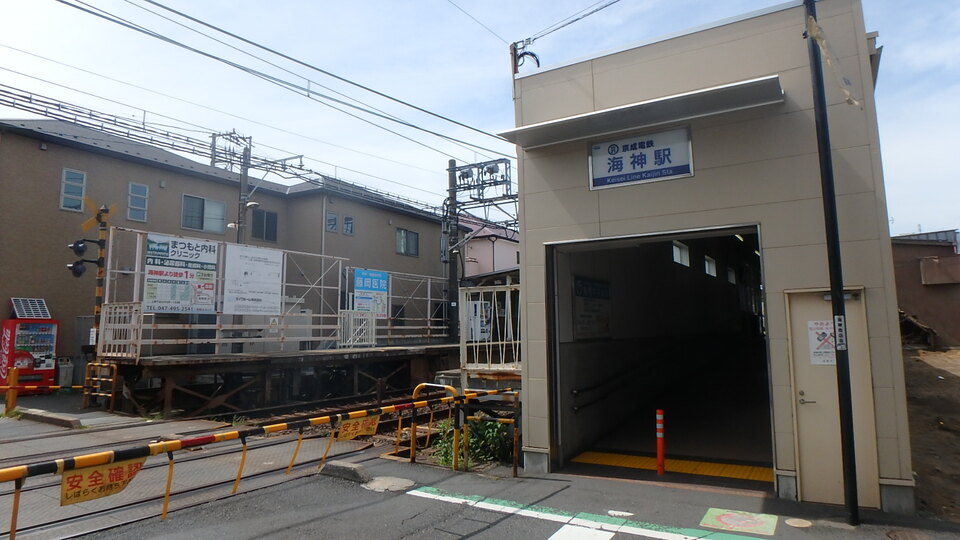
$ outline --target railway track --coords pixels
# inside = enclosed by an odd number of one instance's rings
[[[157,516],[163,496],[163,486],[169,462],[163,454],[148,457],[135,480],[143,486],[130,496],[110,497],[86,502],[82,505],[66,506],[48,516],[31,515],[29,500],[60,498],[62,477],[58,475],[30,477],[20,489],[22,501],[17,538],[70,537],[87,534],[117,525]],[[330,442],[328,426],[305,428],[301,451],[294,450],[298,436],[298,430],[275,432],[267,435],[251,436],[247,439],[247,468],[243,470],[243,490],[256,489],[297,478],[315,471],[312,467],[329,448],[332,457],[362,450],[374,444],[363,440]],[[175,510],[226,497],[225,486],[233,484],[241,460],[237,455],[243,451],[240,441],[234,440],[221,445],[192,447],[191,451],[177,452],[174,463],[178,485],[171,492],[171,509]],[[325,407],[262,418],[255,424],[268,425],[408,403],[409,397],[365,401],[352,397],[324,401]],[[137,446],[156,441],[156,436],[146,436],[123,441],[2,460],[0,467],[46,461],[105,450]],[[5,537],[10,525],[3,509],[11,509],[15,491],[11,482],[0,491],[0,539]],[[385,414],[380,419],[378,432],[394,434],[397,427],[397,414],[407,419],[413,410],[408,409]],[[127,424],[79,432],[111,431],[141,427],[145,424]],[[446,404],[431,404],[430,410],[441,414],[434,419],[442,419]],[[178,436],[211,433],[209,429],[178,431]],[[298,459],[289,474],[283,474],[295,454]],[[177,421],[160,421],[147,424],[152,427]],[[51,435],[41,435],[17,440],[45,439]],[[426,422],[426,409],[420,409],[421,422]],[[209,477],[212,470],[220,477]],[[332,401],[339,403],[336,407],[329,406]]]

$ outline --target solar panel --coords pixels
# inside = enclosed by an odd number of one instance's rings
[[[40,298],[11,298],[16,317],[21,318],[49,319],[51,316],[44,299]]]

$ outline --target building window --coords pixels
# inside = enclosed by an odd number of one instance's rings
[[[343,234],[348,235],[354,235],[354,218],[351,216],[346,216],[346,214],[343,218]]]
[[[689,247],[680,242],[675,241],[672,243],[673,247],[673,261],[677,263],[688,267],[690,266],[689,255]]]
[[[338,230],[338,216],[336,212],[328,211],[326,214],[326,231],[336,233]]]
[[[704,256],[704,269],[705,273],[716,278],[717,274],[717,265],[716,260],[708,256]]]
[[[277,242],[277,233],[278,213],[254,208],[252,216],[251,229],[251,234],[252,238],[273,242]]]
[[[737,282],[736,270],[733,268],[727,268],[727,281],[732,284],[736,284]]]
[[[128,192],[128,206],[127,219],[134,221],[147,222],[148,197],[148,186],[142,184],[130,182]]]
[[[86,173],[67,169],[63,169],[62,177],[60,209],[82,212],[84,208],[85,185]]]
[[[181,224],[182,228],[222,234],[225,228],[225,204],[222,202],[189,195],[183,195],[182,217]]]
[[[419,234],[416,232],[400,228],[398,228],[396,235],[396,249],[397,253],[406,255],[415,256],[419,256]]]

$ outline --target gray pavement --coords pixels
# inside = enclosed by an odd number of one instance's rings
[[[168,520],[159,521],[160,501],[166,476],[166,456],[153,456],[125,491],[107,498],[61,507],[59,476],[29,478],[21,503],[18,538],[65,538],[87,534],[101,538],[290,538],[510,538],[549,539],[583,538],[614,539],[636,538],[732,540],[736,538],[886,538],[909,540],[960,538],[960,525],[864,511],[861,527],[848,527],[842,507],[794,503],[778,499],[768,492],[679,483],[603,478],[562,474],[510,476],[510,469],[499,467],[480,473],[468,473],[380,458],[381,447],[341,457],[355,466],[331,464],[318,476],[315,464],[305,463],[320,456],[326,439],[306,440],[292,475],[268,472],[287,463],[293,451],[292,437],[284,444],[250,450],[239,495],[230,496],[230,485],[239,465],[239,454],[226,454],[199,461],[191,458],[216,453],[237,441],[176,454],[174,493]],[[140,436],[160,436],[200,429],[212,431],[224,425],[203,421],[156,423],[94,411],[103,422],[136,422],[109,429],[70,430],[28,420],[0,419],[0,456],[27,462],[38,452],[59,451],[66,457],[97,444],[123,445]],[[33,396],[31,406],[53,408],[66,415],[92,414],[60,396]],[[7,531],[12,500],[11,485],[0,486],[0,531]],[[83,522],[70,521],[31,530],[22,529],[91,513]],[[336,443],[334,453],[357,451],[358,443]],[[204,489],[213,480],[221,485]],[[724,531],[717,526],[740,527]]]
[[[375,491],[355,482],[324,476],[307,476],[290,482],[176,512],[162,522],[156,517],[96,534],[97,539],[142,537],[174,539],[189,535],[195,538],[438,538],[527,538],[531,539],[596,538],[660,538],[664,540],[758,538],[806,539],[815,538],[868,538],[935,539],[960,538],[960,525],[865,512],[863,525],[854,528],[845,524],[844,508],[794,503],[773,498],[766,493],[684,484],[618,480],[557,474],[511,478],[506,467],[483,473],[458,473],[427,465],[398,462],[377,457],[381,450],[371,450],[347,459],[361,464],[370,476],[397,485],[402,478],[413,484],[399,491]],[[747,527],[743,530],[725,531],[702,525],[711,509],[722,509],[729,522]],[[759,534],[758,519],[742,512],[766,514],[775,519],[772,534]]]

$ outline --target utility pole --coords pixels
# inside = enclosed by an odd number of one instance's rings
[[[238,212],[236,224],[237,232],[237,243],[242,245],[245,241],[245,232],[247,205],[249,197],[248,190],[248,181],[251,156],[252,137],[245,138],[246,144],[243,149],[242,158]]]
[[[455,341],[459,341],[459,309],[458,305],[459,287],[459,276],[458,261],[460,257],[458,252],[459,230],[457,196],[457,173],[456,160],[450,159],[448,163],[448,198],[447,213],[448,243],[447,247],[448,271],[448,289],[447,293],[448,309],[448,333]]]
[[[846,334],[844,293],[834,176],[821,55],[818,44],[808,31],[806,35],[810,64],[819,157],[832,308],[834,325],[836,366],[839,403],[839,412],[845,503],[847,507],[849,525],[860,525],[852,401],[851,376]],[[815,0],[804,0],[805,22],[817,24]]]

